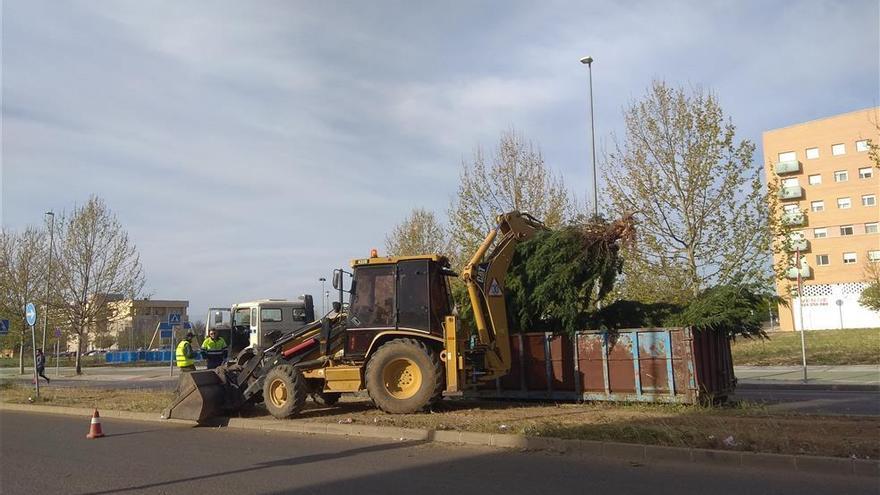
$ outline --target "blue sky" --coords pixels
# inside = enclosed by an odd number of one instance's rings
[[[56,2],[5,0],[2,7],[2,226],[14,229],[41,222],[44,210],[63,211],[97,193],[115,211],[139,247],[153,298],[191,300],[190,318],[201,319],[207,307],[263,297],[287,297],[320,292],[319,277],[383,244],[385,235],[416,206],[445,213],[457,187],[460,164],[478,146],[493,148],[501,131],[514,128],[539,144],[547,161],[579,196],[591,188],[586,70],[578,58],[592,54],[598,148],[621,128],[621,107],[643,93],[653,78],[713,88],[743,137],[759,144],[763,130],[877,105],[880,98],[880,14],[877,1],[608,2],[188,2],[170,1]]]

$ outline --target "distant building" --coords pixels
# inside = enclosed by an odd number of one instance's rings
[[[808,330],[819,329],[880,327],[880,314],[861,306],[857,301],[866,285],[865,264],[880,262],[880,237],[878,233],[880,182],[877,169],[869,158],[869,142],[880,143],[877,129],[880,107],[852,112],[768,131],[763,134],[763,145],[767,160],[766,175],[769,183],[778,177],[782,183],[778,196],[782,205],[783,220],[796,229],[795,239],[801,248],[801,266],[789,269],[788,280],[776,283],[779,294],[788,299],[788,287],[795,282],[800,271],[803,288],[803,302],[793,296],[789,307],[779,307],[780,325],[783,330],[801,329],[800,312],[803,303],[803,327]]]
[[[130,349],[147,348],[152,344],[153,348],[159,345],[158,334],[155,340],[151,342],[159,322],[168,322],[171,315],[179,316],[181,323],[189,321],[187,313],[189,302],[185,300],[129,299],[120,299],[108,303],[108,316],[99,320],[96,326],[97,332],[105,331],[111,336],[114,343],[110,348],[115,349]]]

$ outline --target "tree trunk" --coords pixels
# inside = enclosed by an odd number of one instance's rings
[[[77,339],[75,363],[75,369],[76,375],[82,375],[81,362],[81,356],[82,342],[81,335],[77,335]]]

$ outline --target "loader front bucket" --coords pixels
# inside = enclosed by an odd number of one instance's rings
[[[225,402],[225,384],[218,374],[211,370],[185,372],[180,375],[177,391],[177,395],[172,402],[162,413],[162,419],[181,419],[202,422],[208,419],[222,414]]]

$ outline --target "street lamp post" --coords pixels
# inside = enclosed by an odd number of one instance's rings
[[[326,310],[324,293],[326,292],[325,289],[326,278],[324,277],[320,277],[319,280],[322,284],[322,316],[326,314]]]
[[[594,216],[598,216],[598,203],[597,180],[596,155],[595,148],[594,108],[593,103],[592,74],[591,65],[594,60],[591,56],[587,56],[580,59],[580,62],[588,66],[589,80],[590,112],[591,136],[592,158],[593,187],[594,207]]]
[[[44,308],[42,340],[42,349],[45,354],[46,338],[48,322],[51,277],[52,255],[54,248],[53,242],[54,228],[54,213],[51,211],[44,213],[51,218],[50,225],[50,243],[47,268],[46,281],[46,296]]]

